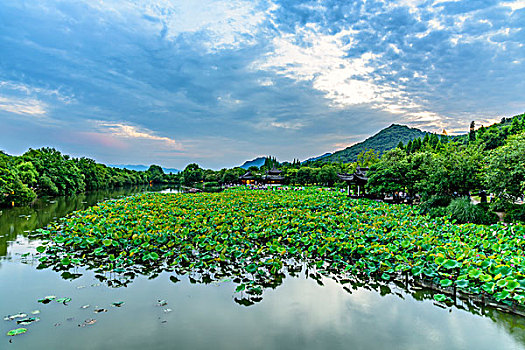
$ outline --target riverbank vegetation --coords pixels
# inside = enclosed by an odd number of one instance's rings
[[[75,213],[41,231],[45,243],[37,249],[42,268],[50,267],[59,270],[88,265],[100,272],[114,272],[122,276],[117,283],[124,284],[137,273],[155,274],[167,270],[208,283],[228,278],[235,282],[238,297],[252,302],[258,301],[265,288],[277,285],[287,271],[292,271],[303,262],[311,263],[317,273],[335,276],[343,283],[347,274],[386,281],[396,280],[418,282],[436,286],[442,294],[435,295],[437,301],[445,301],[453,294],[486,301],[494,301],[517,311],[525,302],[525,225],[495,225],[455,224],[444,218],[432,218],[420,215],[415,207],[389,204],[368,200],[350,200],[341,192],[316,189],[297,191],[278,191],[246,190],[236,188],[221,193],[177,194],[144,193],[123,199],[106,201],[86,210]]]
[[[338,179],[337,173],[353,173],[358,166],[368,168],[369,181],[366,187],[369,196],[379,199],[401,193],[420,203],[421,212],[433,216],[448,216],[459,222],[468,223],[492,224],[500,219],[494,212],[506,212],[506,222],[525,221],[525,206],[516,203],[523,198],[525,190],[525,114],[504,118],[500,122],[488,127],[476,128],[475,122],[471,122],[469,134],[454,137],[425,133],[424,137],[411,140],[406,144],[400,142],[396,148],[383,153],[370,149],[361,151],[355,163],[329,162],[324,159],[306,162],[295,161],[279,163],[274,157],[267,157],[261,167],[249,167],[253,179],[261,181],[267,171],[276,168],[280,169],[284,185],[315,185],[342,188],[346,186]],[[37,195],[63,195],[98,189],[149,183],[169,183],[202,190],[219,191],[226,184],[235,184],[247,170],[239,167],[217,170],[203,169],[196,163],[189,164],[181,173],[165,175],[160,166],[154,165],[142,172],[108,167],[87,158],[72,158],[52,148],[44,148],[36,150],[30,150],[21,156],[15,157],[0,153],[0,206],[18,205],[30,202]],[[478,205],[471,204],[471,197],[477,197],[482,203]]]
[[[76,193],[143,184],[158,183],[164,183],[175,181],[172,174],[165,174],[159,166],[153,165],[146,171],[136,171],[111,167],[96,162],[88,158],[75,158],[65,155],[53,148],[43,148],[39,149],[31,149],[20,156],[10,156],[0,151],[0,206],[16,206],[29,203],[39,196],[56,196],[71,195]]]

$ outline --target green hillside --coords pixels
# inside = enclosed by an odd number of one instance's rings
[[[400,141],[404,144],[417,138],[422,138],[428,133],[415,128],[410,128],[404,125],[392,124],[392,125],[384,129],[362,142],[353,145],[344,149],[322,158],[323,161],[332,162],[354,162],[357,160],[357,156],[363,151],[371,149],[382,154],[386,151],[394,148],[398,145]]]

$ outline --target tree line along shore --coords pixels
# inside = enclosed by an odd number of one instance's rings
[[[396,147],[381,154],[372,149],[363,150],[354,162],[335,162],[327,160],[279,162],[274,157],[267,157],[261,167],[252,166],[248,169],[256,179],[263,177],[268,170],[280,169],[284,185],[315,185],[337,187],[345,186],[337,175],[354,172],[357,167],[368,168],[366,190],[369,195],[379,198],[396,193],[403,193],[419,199],[422,212],[434,216],[452,215],[458,222],[493,223],[499,219],[493,212],[506,212],[505,221],[525,221],[525,207],[519,204],[525,192],[525,113],[509,118],[502,118],[501,122],[490,126],[477,128],[473,121],[468,134],[453,137],[428,133],[405,144],[401,142]],[[25,205],[42,196],[60,196],[96,190],[144,184],[171,184],[213,189],[219,188],[224,184],[236,183],[247,170],[240,167],[219,170],[203,169],[196,163],[189,164],[182,172],[165,174],[160,166],[152,165],[145,171],[137,171],[107,166],[85,157],[79,158],[70,157],[53,148],[30,149],[20,156],[12,156],[0,151],[0,206],[7,207]],[[483,203],[472,205],[472,197]]]

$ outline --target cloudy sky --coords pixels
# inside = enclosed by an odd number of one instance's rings
[[[525,0],[494,1],[490,0],[430,1],[420,0],[384,1],[210,0],[19,0],[0,2],[0,148],[11,154],[21,154],[30,147],[52,146],[75,156],[87,156],[108,164],[160,164],[166,167],[182,168],[194,161],[207,168],[231,167],[260,155],[275,155],[281,160],[302,159],[343,148],[367,137],[392,123],[401,123],[431,131],[465,132],[471,119],[486,125],[503,117],[525,112]]]

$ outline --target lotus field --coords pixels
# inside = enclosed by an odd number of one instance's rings
[[[112,272],[121,277],[121,284],[137,273],[157,274],[161,271],[174,271],[179,275],[187,274],[204,282],[231,280],[236,284],[236,293],[247,299],[259,298],[265,288],[279,284],[286,272],[292,273],[299,264],[306,264],[321,274],[336,276],[362,276],[387,283],[392,280],[425,281],[439,287],[445,294],[453,292],[476,299],[483,298],[516,307],[525,303],[525,261],[523,254],[525,227],[520,225],[501,225],[483,226],[471,224],[457,225],[443,218],[433,219],[419,215],[415,207],[349,199],[344,194],[316,189],[300,191],[253,191],[233,188],[222,193],[176,194],[145,193],[122,199],[105,201],[84,211],[77,212],[40,231],[44,238],[43,245],[37,248],[41,267],[69,270],[76,266],[89,266],[105,273]],[[440,302],[450,300],[448,296],[439,293],[433,297]]]

